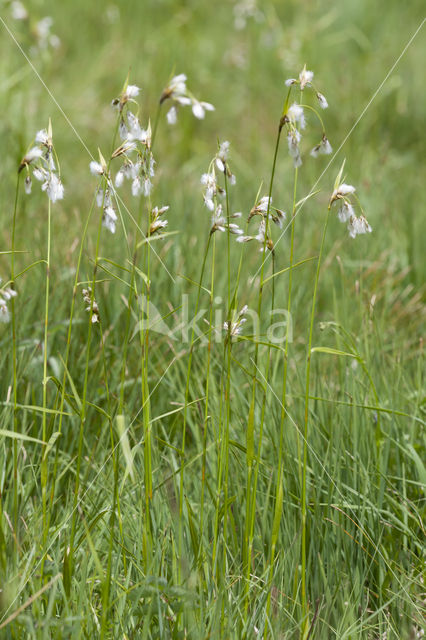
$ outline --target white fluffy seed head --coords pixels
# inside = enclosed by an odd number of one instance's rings
[[[320,106],[323,110],[324,109],[328,108],[328,103],[325,97],[322,93],[318,92],[317,91],[316,96],[317,98]]]
[[[306,64],[303,69],[300,73],[299,75],[300,89],[304,90],[305,86],[309,85],[312,81],[314,74],[312,71],[306,70]]]
[[[97,175],[102,175],[103,173],[103,168],[101,164],[99,162],[95,161],[91,161],[90,164],[90,170],[92,174]]]
[[[168,112],[167,113],[167,120],[170,125],[172,125],[176,124],[177,120],[177,110],[175,106],[172,106]]]
[[[134,98],[138,96],[140,91],[140,89],[138,86],[134,85],[128,85],[126,89],[125,93],[128,98]]]

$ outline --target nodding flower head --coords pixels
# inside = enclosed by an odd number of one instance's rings
[[[305,86],[310,86],[313,79],[314,74],[313,72],[306,69],[306,64],[301,72],[300,72],[299,76],[300,90],[304,90]]]
[[[229,151],[230,145],[229,141],[224,141],[219,144],[219,149],[216,155],[216,165],[219,171],[224,172],[226,167],[226,163],[229,155]]]
[[[124,94],[128,99],[124,102],[123,93],[120,99],[120,109],[119,132],[122,142],[114,151],[111,156],[111,160],[121,157],[122,163],[115,176],[115,187],[120,188],[123,184],[125,179],[131,179],[131,189],[133,197],[139,197],[140,195],[149,196],[153,186],[152,182],[155,172],[155,160],[152,154],[152,132],[150,120],[146,128],[142,127],[138,117],[130,108],[130,102],[136,103],[133,97],[138,95],[139,89],[134,85],[128,85]]]
[[[302,159],[299,146],[301,138],[301,131],[306,127],[306,121],[304,113],[304,106],[295,102],[288,107],[289,95],[285,103],[285,110],[281,118],[279,128],[287,127],[287,135],[289,151],[290,155],[293,159],[294,168],[300,167],[302,163]],[[299,74],[299,78],[290,78],[284,83],[290,88],[294,85],[298,85],[301,92],[307,88],[314,91],[320,107],[323,109],[329,107],[325,96],[316,89],[313,84],[313,79],[314,75],[312,71],[306,70],[306,64]],[[308,106],[315,113],[321,124],[323,129],[322,140],[311,151],[311,155],[316,157],[320,154],[328,154],[332,153],[332,148],[324,130],[322,120],[317,110]]]
[[[230,145],[229,141],[224,141],[219,144],[219,148],[214,159],[217,169],[226,176],[232,186],[237,182],[236,181],[235,175],[231,172],[228,161]]]
[[[86,289],[83,289],[82,292],[83,299],[86,305],[86,309],[91,315],[91,323],[99,323],[100,319],[99,314],[99,310],[98,305],[92,294],[92,290],[90,286]]]
[[[8,302],[13,298],[17,296],[17,292],[9,286],[0,287],[0,322],[5,323],[9,322],[10,318],[10,315],[8,307]],[[1,277],[0,282],[1,284]]]
[[[312,149],[310,155],[316,158],[319,154],[323,154],[327,155],[332,153],[332,148],[330,143],[324,132],[322,137],[321,142]]]
[[[202,174],[201,179],[201,184],[204,185],[205,189],[203,196],[204,202],[207,208],[211,211],[213,211],[215,207],[214,198],[219,194],[221,194],[221,190],[217,182],[216,175],[213,167],[212,172]]]
[[[148,235],[152,235],[159,232],[163,229],[168,225],[168,220],[161,217],[163,214],[169,210],[169,206],[165,206],[158,208],[157,206],[152,209],[151,216],[151,222]]]
[[[293,163],[295,168],[299,167],[302,163],[301,155],[299,145],[301,138],[300,130],[297,128],[298,124],[300,129],[305,129],[306,123],[303,107],[297,103],[293,103],[287,110],[287,111],[281,120],[280,127],[286,124],[287,126],[287,134],[288,146],[290,155],[293,159]]]
[[[356,190],[354,186],[344,183],[342,183],[335,188],[333,192],[330,200],[330,204],[339,199],[345,198],[348,194],[353,194]]]
[[[248,219],[249,222],[253,216],[258,215],[262,216],[266,215],[272,203],[272,197],[266,196],[260,197],[260,199],[251,210]]]
[[[105,189],[98,189],[96,196],[96,202],[98,206],[102,208],[103,212],[102,220],[102,224],[110,233],[114,234],[116,230],[117,215],[113,203],[113,195],[115,195],[114,188],[109,177],[105,175]]]
[[[167,113],[167,120],[169,124],[173,125],[177,123],[178,106],[191,106],[193,114],[197,119],[204,119],[206,111],[214,111],[214,106],[208,102],[200,101],[191,94],[186,85],[187,78],[185,74],[178,74],[172,78],[162,92],[160,99],[160,105],[167,100],[171,100],[173,104]]]
[[[103,175],[106,170],[106,167],[102,166],[102,164],[96,161],[91,161],[89,166],[90,170],[93,175]]]
[[[255,240],[261,245],[260,250],[262,253],[265,247],[273,253],[274,251],[274,244],[272,239],[267,232],[267,221],[269,217],[275,224],[281,228],[286,216],[285,212],[272,206],[272,199],[267,196],[263,196],[255,205],[251,210],[248,217],[248,223],[255,216],[260,216],[261,218],[259,225],[258,232],[256,235],[242,235],[237,238],[237,241],[241,243],[245,243]]]
[[[285,85],[290,87],[297,84],[302,92],[306,87],[313,89],[316,95],[319,104],[322,109],[326,109],[328,107],[328,103],[324,95],[317,90],[312,83],[314,75],[313,71],[307,70],[305,65],[299,75],[298,79],[294,78],[290,78],[285,81]]]
[[[316,96],[318,100],[318,102],[321,108],[324,109],[328,108],[328,103],[325,97],[322,93],[318,92],[316,92]]]
[[[127,81],[119,97],[115,98],[112,102],[112,106],[116,108],[121,112],[122,112],[125,105],[130,101],[135,103],[135,99],[139,94],[141,90],[138,86],[134,85],[128,85]]]
[[[201,175],[201,183],[204,187],[203,197],[204,203],[209,210],[213,213],[210,233],[228,230],[229,233],[241,236],[242,232],[236,223],[230,223],[228,218],[235,218],[240,217],[241,213],[235,213],[231,215],[227,212],[226,218],[224,217],[222,205],[218,203],[218,197],[225,197],[228,183],[232,185],[236,182],[235,177],[230,170],[228,162],[230,142],[224,141],[219,145],[216,153],[209,165],[208,172]],[[225,177],[225,188],[219,185],[221,172]],[[217,176],[217,171],[220,172]]]
[[[257,235],[252,238],[255,240],[261,245],[259,251],[263,253],[265,247],[267,249],[274,255],[274,244],[272,238],[266,234],[266,222],[264,218],[263,218],[260,223]]]
[[[247,320],[246,315],[248,311],[248,306],[244,305],[242,309],[238,312],[232,321],[225,321],[223,325],[223,330],[228,333],[228,337],[234,337],[240,335],[242,331],[242,326]]]
[[[286,213],[283,211],[272,206],[272,197],[267,196],[263,196],[256,204],[251,210],[248,217],[248,221],[249,223],[253,216],[260,215],[264,219],[266,218],[269,212],[272,220],[275,224],[281,228],[284,220],[286,219]],[[265,240],[263,236],[262,241]],[[254,239],[258,239],[256,236]]]
[[[243,233],[242,229],[235,223],[228,222],[228,221],[223,212],[223,208],[220,203],[215,209],[212,218],[212,225],[210,231],[210,235],[217,231],[224,232],[228,231],[229,233],[240,237]],[[230,219],[240,218],[241,214],[238,212],[230,215]]]
[[[99,162],[95,161],[90,162],[90,170],[93,175],[101,176],[101,186],[98,187],[96,191],[96,203],[98,207],[102,208],[103,212],[102,221],[102,225],[114,234],[116,230],[117,215],[113,203],[113,198],[115,195],[115,190],[104,158],[99,149]]]
[[[305,129],[306,123],[303,107],[297,103],[293,103],[288,109],[286,114],[289,122],[294,126],[299,125],[301,129]]]
[[[311,86],[312,81],[314,76],[313,72],[306,69],[306,64],[299,74],[299,79],[294,78],[290,78],[285,81],[285,85],[289,87],[298,84],[302,92],[306,86]]]
[[[186,102],[187,94],[187,89],[186,85],[187,77],[185,74],[178,74],[171,79],[168,84],[164,89],[161,95],[160,100],[161,105],[165,100],[169,99],[173,99],[178,100],[183,97],[185,98],[185,104],[189,104]]]
[[[206,111],[213,111],[215,110],[214,106],[210,103],[202,101],[199,101],[194,98],[192,104],[192,111],[195,117],[199,119],[204,119]]]
[[[340,181],[343,170],[344,164],[343,164],[337,177],[332,195],[330,196],[329,209],[335,202],[339,202],[338,219],[343,223],[348,222],[347,227],[350,237],[354,238],[359,235],[373,232],[372,229],[363,212],[358,218],[355,214],[354,208],[349,198],[353,194],[355,193],[355,187],[349,184]]]
[[[302,162],[300,150],[299,145],[301,139],[301,135],[299,131],[295,128],[291,127],[288,131],[287,137],[290,156],[293,158],[293,164],[295,168],[301,166]]]
[[[120,121],[119,130],[120,137],[127,145],[127,151],[130,151],[136,148],[136,145],[131,145],[132,142],[139,142],[149,148],[151,147],[152,132],[150,122],[148,122],[148,126],[145,130],[141,126],[139,120],[136,115],[127,109],[126,118],[122,117]]]
[[[55,202],[63,198],[64,192],[64,188],[59,174],[56,167],[53,143],[53,136],[51,123],[49,119],[49,125],[47,130],[43,129],[38,131],[35,136],[35,141],[36,145],[31,147],[22,160],[17,171],[20,172],[25,169],[27,174],[25,180],[25,192],[30,195],[32,188],[32,179],[30,171],[30,165],[33,169],[32,174],[35,179],[42,182],[41,189],[46,192],[51,202]]]
[[[372,232],[372,228],[363,214],[359,217],[353,216],[350,217],[347,227],[351,238],[355,238],[357,234],[358,235],[364,234]]]

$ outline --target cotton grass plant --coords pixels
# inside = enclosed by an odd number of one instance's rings
[[[336,287],[330,305],[335,321],[321,324],[327,343],[318,342],[318,315],[328,317],[321,296],[330,282],[330,235],[358,244],[360,253],[374,235],[361,204],[364,190],[346,183],[345,162],[325,195],[305,186],[304,168],[332,153],[326,98],[306,65],[296,77],[281,82],[282,104],[277,106],[276,137],[266,184],[255,184],[245,200],[241,190],[237,148],[224,138],[208,141],[211,151],[192,201],[202,231],[196,239],[197,269],[195,280],[182,274],[192,304],[185,324],[187,340],[178,340],[169,323],[178,321],[179,307],[168,304],[170,291],[161,283],[172,253],[182,248],[188,261],[192,250],[180,216],[163,172],[170,154],[169,127],[179,127],[191,113],[199,122],[215,110],[212,104],[195,98],[183,73],[172,75],[159,96],[154,114],[145,114],[144,92],[129,76],[111,106],[109,138],[87,168],[88,200],[64,303],[57,301],[53,255],[60,253],[55,234],[57,208],[67,210],[73,176],[67,171],[64,191],[51,126],[38,132],[19,165],[10,246],[3,254],[9,260],[10,278],[0,284],[0,314],[2,336],[8,389],[2,430],[4,465],[0,503],[0,564],[3,580],[0,629],[5,637],[198,638],[372,638],[421,637],[421,525],[420,482],[424,468],[414,445],[423,418],[384,402],[382,380],[375,369],[370,337],[372,311],[358,334],[346,329]],[[38,198],[37,182],[42,190],[47,247],[46,255],[18,272],[16,261],[22,260],[16,235],[23,198]],[[27,356],[21,310],[41,264],[45,268],[42,329],[36,348],[43,355],[33,382],[26,378]],[[398,417],[410,423],[413,439],[399,440],[392,421]],[[284,331],[277,340],[269,325],[277,312],[285,315]],[[302,227],[306,226],[317,244],[304,254]],[[251,13],[239,3],[236,17],[241,25]],[[282,188],[283,176],[292,175],[290,192]],[[408,460],[417,467],[416,475],[409,472]]]

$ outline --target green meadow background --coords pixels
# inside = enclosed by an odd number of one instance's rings
[[[176,309],[186,293],[194,311],[200,271],[210,227],[210,214],[203,204],[200,180],[222,139],[231,142],[230,165],[238,181],[230,191],[230,209],[248,215],[258,194],[267,194],[277,129],[286,93],[284,82],[307,65],[331,106],[321,114],[334,152],[345,142],[327,169],[331,156],[308,157],[321,134],[309,111],[298,185],[300,199],[314,187],[322,190],[303,207],[295,223],[295,261],[317,256],[326,212],[335,177],[345,157],[345,180],[354,186],[374,232],[352,240],[334,213],[328,228],[319,289],[313,344],[356,353],[358,360],[318,352],[312,363],[308,466],[308,619],[300,603],[301,462],[306,349],[316,260],[295,269],[293,283],[293,336],[288,363],[288,420],[284,441],[283,505],[271,583],[268,564],[274,515],[283,356],[273,350],[260,452],[252,566],[247,579],[242,558],[246,496],[246,429],[250,402],[253,344],[237,341],[232,348],[229,504],[216,500],[220,431],[224,408],[224,351],[221,342],[213,345],[210,378],[210,423],[203,445],[206,349],[195,349],[191,374],[185,455],[180,454],[189,344],[152,333],[148,371],[153,437],[153,496],[150,515],[153,547],[147,552],[139,342],[129,341],[124,412],[132,456],[119,445],[112,456],[126,325],[127,274],[113,267],[96,290],[105,341],[104,351],[96,327],[91,343],[87,396],[90,403],[81,456],[81,500],[71,572],[66,560],[78,455],[78,402],[85,373],[88,317],[77,294],[62,433],[48,453],[48,479],[58,470],[48,528],[41,514],[41,445],[7,435],[14,429],[11,325],[0,325],[0,638],[199,638],[410,639],[420,637],[424,602],[424,433],[425,405],[423,345],[425,260],[425,31],[422,27],[375,97],[377,90],[424,19],[424,4],[416,0],[261,1],[243,28],[236,28],[237,1],[155,0],[27,2],[29,21],[12,20],[10,3],[0,3],[0,275],[4,283],[10,278],[12,221],[18,166],[36,132],[51,121],[66,197],[52,207],[52,248],[49,321],[49,374],[61,380],[78,249],[96,185],[88,162],[110,152],[116,117],[111,105],[127,78],[140,87],[141,121],[154,120],[160,94],[172,75],[185,72],[192,93],[216,106],[201,122],[181,108],[177,125],[170,127],[162,110],[155,141],[156,176],[153,203],[170,205],[168,231],[177,232],[152,244],[167,269],[153,255],[151,267],[151,300],[171,328],[181,321]],[[16,280],[18,433],[40,439],[42,397],[45,266],[38,262]],[[46,256],[47,204],[36,183],[29,197],[20,186],[17,210],[15,274]],[[245,248],[238,303],[256,309],[261,256],[250,242]],[[273,204],[291,214],[294,172],[284,138],[277,159]],[[227,274],[225,233],[216,237],[215,289],[226,316]],[[125,235],[120,226],[116,235],[102,234],[100,255],[128,268]],[[34,53],[33,27],[48,14],[61,46]],[[97,228],[95,210],[83,251],[80,281],[92,280]],[[213,566],[214,519],[226,511],[230,514],[227,535],[217,538],[223,565]],[[48,436],[57,431],[58,388],[48,382]],[[275,271],[289,266],[289,231],[275,248]],[[202,453],[207,449],[204,529],[199,528]],[[288,280],[286,274],[275,278],[275,306],[286,309]],[[232,241],[231,273],[236,273],[242,246]],[[181,464],[185,464],[184,509],[179,513]],[[135,216],[138,208],[127,187],[120,194]],[[127,237],[133,242],[135,228],[124,212]],[[265,287],[264,310],[270,305],[271,287]],[[208,287],[212,257],[208,257],[204,285]],[[261,369],[267,356],[264,346],[258,351]],[[182,556],[178,554],[179,531],[183,536]],[[209,307],[204,291],[200,307]],[[131,316],[131,334],[139,316]],[[256,439],[261,407],[256,414]]]

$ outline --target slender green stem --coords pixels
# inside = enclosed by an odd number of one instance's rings
[[[266,365],[264,377],[265,386],[262,399],[261,414],[259,430],[257,454],[255,458],[254,469],[254,474],[251,499],[251,515],[249,533],[249,559],[251,559],[253,552],[254,530],[256,515],[256,502],[258,478],[260,465],[266,409],[267,395],[269,380],[271,357],[271,347],[267,346],[267,352]],[[274,311],[275,297],[275,278],[272,279],[271,311]],[[272,273],[275,274],[275,254],[272,252]],[[249,605],[247,600],[246,605]]]
[[[16,317],[15,300],[12,296],[11,301],[12,350],[13,387],[13,431],[18,432],[17,417],[17,348],[16,325]],[[18,540],[18,469],[17,440],[14,439],[13,444],[13,520],[15,533]],[[19,192],[20,178],[20,173],[18,173],[16,185],[14,206],[12,226],[12,242],[11,265],[11,274],[10,278],[12,287],[14,287],[15,269],[15,246],[17,209]],[[15,550],[18,552],[18,548]]]
[[[205,396],[204,423],[201,480],[200,515],[198,559],[200,582],[200,595],[204,589],[203,565],[204,556],[203,547],[204,521],[205,498],[206,476],[207,447],[209,416],[210,375],[213,328],[213,308],[214,294],[215,272],[216,238],[213,233],[212,250],[211,285],[210,290],[209,320],[208,341],[207,352],[206,373]],[[201,594],[200,599],[200,620],[204,621],[204,599]]]
[[[91,217],[94,208],[95,200],[94,198],[87,216],[84,227],[78,256],[73,288],[73,292],[69,317],[65,356],[64,363],[64,369],[61,386],[61,390],[59,408],[59,416],[58,431],[59,435],[62,433],[63,411],[65,401],[66,383],[71,346],[71,339],[73,324],[75,304],[79,279],[84,246]],[[48,515],[48,521],[46,527],[49,532],[52,513],[52,507],[55,497],[59,455],[60,447],[60,438],[58,438],[56,443],[55,458],[53,467]],[[44,564],[45,556],[44,556],[41,563],[41,574],[43,575]]]
[[[112,153],[111,151],[106,170],[106,175],[102,178],[105,184],[103,195],[103,199],[98,224],[93,274],[91,290],[91,298],[87,338],[85,351],[86,355],[85,368],[80,413],[80,426],[78,438],[78,446],[76,466],[76,477],[74,491],[69,550],[68,556],[69,562],[68,572],[72,577],[73,569],[74,541],[75,537],[78,497],[80,488],[80,476],[84,433],[87,416],[87,397],[90,362],[92,332],[93,324],[92,319],[93,307],[95,299],[96,280],[98,264],[104,205]],[[111,148],[113,151],[120,120],[120,115],[117,120],[112,140]]]
[[[71,568],[70,575],[72,575],[72,570],[74,547],[78,497],[80,486],[80,476],[82,456],[83,440],[85,427],[87,416],[87,395],[90,364],[90,358],[93,322],[92,321],[93,305],[95,293],[96,277],[99,253],[100,242],[102,223],[102,212],[99,219],[95,255],[95,263],[91,289],[92,289],[90,310],[89,311],[89,318],[88,331],[85,350],[86,356],[82,398],[81,402],[80,417],[80,427],[78,439],[78,445],[75,483],[70,538],[70,551],[69,555],[71,562]]]
[[[102,593],[102,609],[101,632],[100,636],[102,640],[107,632],[109,616],[109,602],[111,583],[112,553],[114,542],[114,534],[116,515],[116,509],[118,502],[118,465],[117,456],[115,452],[116,448],[112,420],[110,416],[109,422],[111,446],[111,453],[114,475],[114,479],[111,510],[109,522],[109,539],[107,564]],[[101,317],[99,321],[100,337],[100,341],[103,365],[108,415],[111,416],[111,401],[108,380],[108,372],[107,361],[105,353],[105,344],[104,335],[102,329],[102,321]]]
[[[46,259],[46,274],[45,297],[44,339],[43,358],[43,398],[42,403],[43,409],[47,409],[47,385],[48,379],[47,375],[48,353],[48,329],[49,307],[50,271],[51,239],[51,201],[49,197],[48,202],[47,256]],[[41,477],[42,499],[43,525],[43,548],[47,538],[47,516],[46,512],[47,506],[47,468],[46,443],[42,448]],[[47,414],[44,410],[42,418],[42,439],[45,444],[47,437]]]
[[[147,230],[145,258],[147,280],[146,291],[146,319],[143,318],[143,311],[141,306],[140,336],[141,352],[141,386],[143,421],[144,447],[145,520],[144,537],[145,560],[146,570],[148,569],[153,543],[152,539],[150,506],[153,498],[152,443],[152,435],[149,381],[149,335],[151,284],[151,239],[150,230],[152,219],[152,204],[149,198],[148,232]],[[152,152],[160,116],[161,103],[157,107],[150,151]],[[132,268],[135,269],[135,261]]]
[[[230,420],[231,364],[231,358],[232,340],[231,335],[233,311],[231,307],[231,258],[230,231],[229,227],[230,221],[230,212],[228,186],[227,174],[225,169],[224,174],[226,201],[227,235],[227,285],[228,307],[227,319],[228,321],[228,332],[225,344],[226,358],[226,376],[225,399],[225,419],[224,442],[224,502],[223,525],[223,540],[222,577],[225,578],[226,574],[226,559],[227,537],[228,513],[228,491],[229,469],[229,442]],[[221,628],[223,628],[225,599],[222,600]]]
[[[247,430],[247,457],[246,514],[243,553],[245,581],[244,589],[245,593],[244,618],[244,622],[247,622],[249,600],[248,598],[250,582],[250,575],[252,540],[252,521],[254,517],[253,509],[255,509],[255,505],[253,502],[253,472],[254,450],[254,422],[256,398],[257,374],[257,370],[259,347],[259,336],[256,336],[252,384],[251,401],[250,405]],[[270,205],[282,128],[281,121],[278,129],[272,165],[268,196],[268,205],[266,214],[265,231],[265,237],[263,247],[258,298],[257,316],[259,324],[261,321],[261,316],[264,280],[264,271],[266,259],[267,239],[268,238]]]
[[[315,114],[318,119],[320,123],[322,128],[323,134],[325,134],[325,128],[324,123],[318,111],[314,108],[309,105],[304,104],[300,103],[300,107],[301,106],[305,109],[307,109],[311,111]]]
[[[195,310],[194,317],[194,321],[192,327],[185,389],[185,395],[183,417],[181,449],[180,453],[181,457],[179,496],[179,517],[178,540],[178,579],[180,584],[182,577],[181,573],[182,569],[183,539],[183,509],[184,487],[185,441],[186,443],[186,435],[187,413],[188,404],[192,362],[195,332],[195,322],[198,311],[201,294],[202,284],[211,237],[210,233],[204,254],[198,286]]]
[[[146,249],[146,266],[147,284],[146,307],[146,319],[141,318],[141,328],[140,335],[142,355],[141,368],[141,384],[143,420],[144,448],[145,514],[145,529],[144,533],[146,548],[146,555],[145,560],[147,571],[148,565],[148,557],[151,553],[152,545],[150,506],[152,498],[153,485],[152,480],[152,432],[150,416],[150,399],[148,373],[149,333],[150,312],[151,274],[151,256],[150,235],[148,230]],[[151,208],[150,210],[148,224],[149,229],[151,222]]]
[[[309,335],[307,349],[306,370],[304,424],[303,458],[302,475],[302,530],[301,553],[301,593],[302,615],[302,632],[301,637],[304,637],[305,630],[309,628],[309,612],[306,589],[306,548],[307,520],[307,462],[308,440],[309,404],[310,379],[311,363],[311,354],[314,322],[319,279],[323,252],[326,234],[330,213],[330,207],[329,205],[323,230],[320,249],[317,264],[315,279],[309,330]]]
[[[292,328],[291,314],[294,253],[295,218],[297,194],[298,170],[296,166],[294,173],[293,199],[291,219],[291,230],[288,287],[287,316],[286,333],[284,353],[284,364],[280,420],[278,454],[277,477],[275,504],[275,514],[281,513],[282,505],[278,503],[279,497],[282,493],[283,453],[283,444],[284,428],[286,413],[287,387],[287,379],[289,348]],[[269,576],[268,593],[266,609],[268,620],[271,603],[273,569],[275,557],[275,544],[272,543],[269,564]],[[266,623],[265,628],[265,635],[267,632],[268,626]]]

